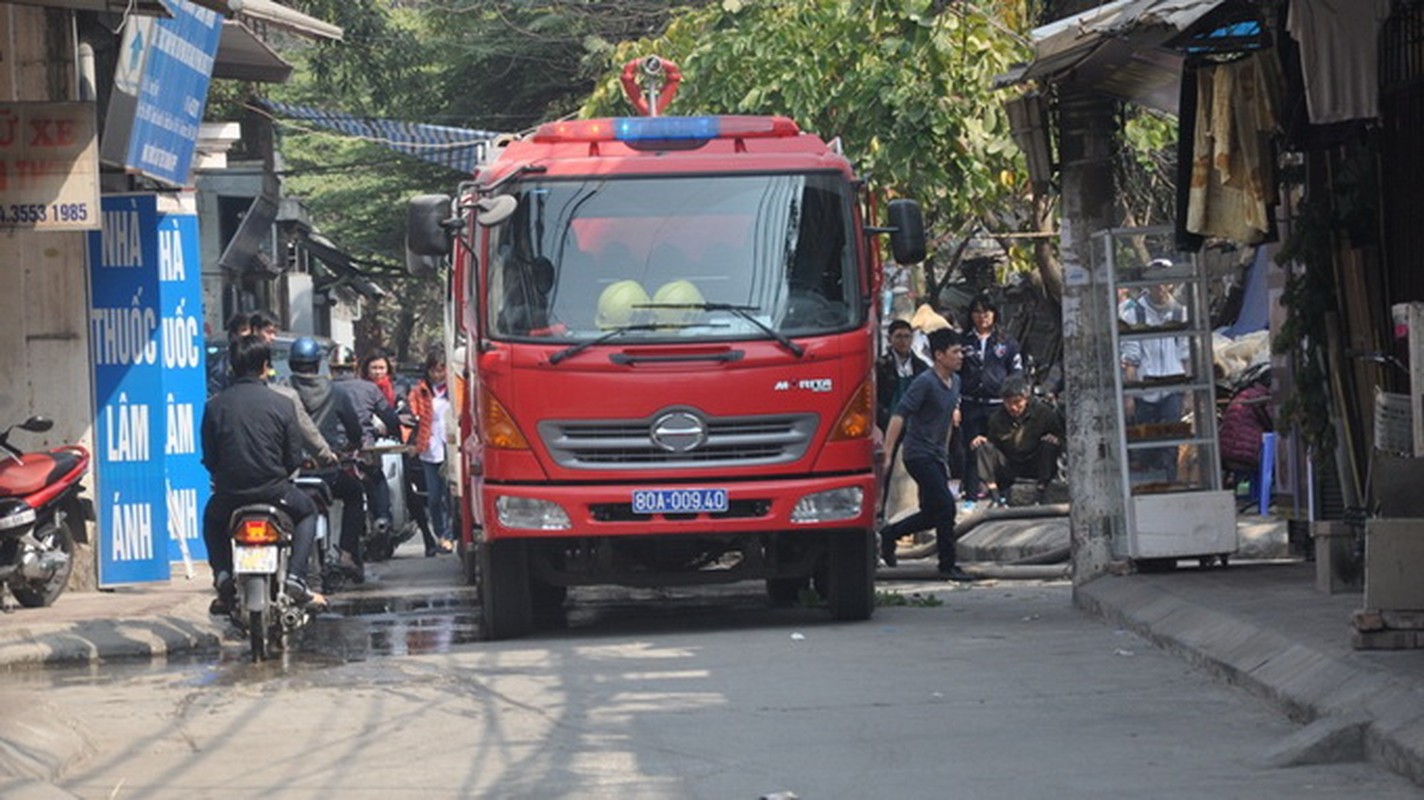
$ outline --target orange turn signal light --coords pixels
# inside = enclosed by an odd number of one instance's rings
[[[485,386],[481,385],[481,413],[483,417],[483,434],[486,445],[491,448],[505,450],[526,450],[530,449],[527,439],[523,435],[513,417]]]
[[[234,534],[234,538],[238,543],[251,545],[272,544],[277,544],[280,538],[279,529],[268,519],[245,519]]]
[[[830,441],[839,441],[860,439],[870,437],[874,421],[872,383],[867,379],[852,394],[830,435]]]

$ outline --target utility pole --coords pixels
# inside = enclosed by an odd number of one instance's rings
[[[1103,95],[1068,84],[1060,85],[1058,112],[1062,198],[1061,249],[1064,283],[1062,307],[1067,428],[1073,578],[1075,588],[1106,573],[1113,559],[1113,538],[1122,534],[1125,512],[1114,441],[1118,410],[1114,372],[1119,360],[1111,345],[1110,326],[1116,325],[1116,309],[1108,294],[1106,274],[1094,260],[1092,234],[1114,224],[1115,190],[1112,156],[1117,117],[1114,103]]]

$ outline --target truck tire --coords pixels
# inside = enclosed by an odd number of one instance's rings
[[[840,621],[857,621],[869,619],[874,610],[875,538],[870,531],[836,532],[828,537],[827,603],[833,618]]]
[[[476,546],[483,623],[485,638],[491,640],[517,638],[527,634],[533,629],[533,608],[530,570],[526,543],[517,539],[481,543]]]

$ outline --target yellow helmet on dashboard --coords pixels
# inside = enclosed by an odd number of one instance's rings
[[[694,319],[705,300],[699,289],[689,280],[676,280],[662,285],[654,294],[652,300],[653,305],[686,306],[685,308],[656,308],[656,315],[659,323],[676,324],[685,323]]]
[[[637,281],[623,280],[614,283],[605,288],[599,297],[595,323],[599,328],[608,329],[625,326],[635,322],[639,311],[651,301],[647,292]]]

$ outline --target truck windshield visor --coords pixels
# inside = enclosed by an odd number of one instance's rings
[[[511,186],[519,208],[507,222],[492,229],[486,281],[489,334],[497,339],[581,342],[622,330],[614,342],[766,339],[771,330],[784,336],[812,336],[850,329],[861,321],[851,185],[840,174],[839,173],[703,175],[528,181]]]

